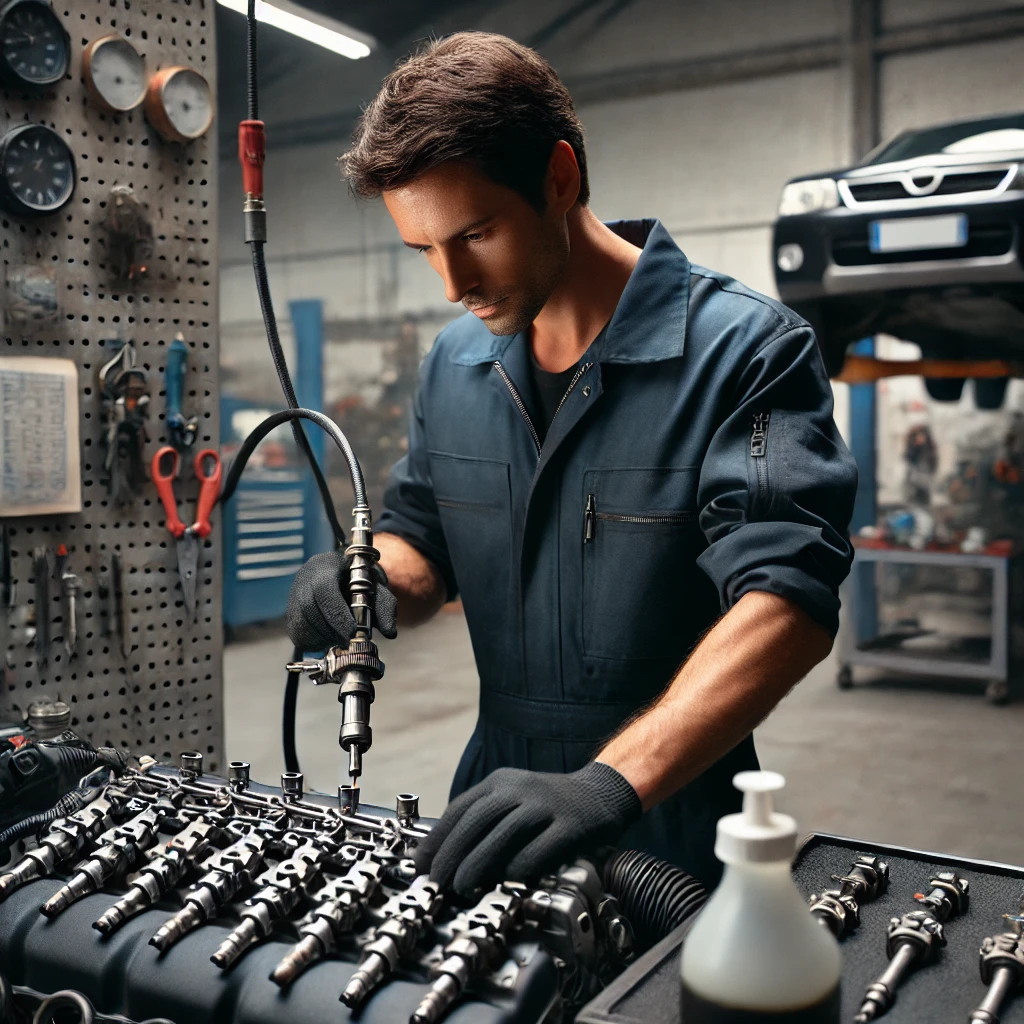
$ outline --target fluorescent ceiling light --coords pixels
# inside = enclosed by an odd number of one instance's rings
[[[358,59],[369,55],[373,40],[333,19],[303,8],[289,0],[274,0],[273,4],[260,0],[256,0],[255,9],[256,17],[259,22],[275,27],[352,59]],[[220,4],[243,15],[247,14],[248,5],[247,0],[217,0]]]

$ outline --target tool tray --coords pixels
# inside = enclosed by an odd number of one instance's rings
[[[900,986],[894,1006],[878,1020],[891,1024],[964,1024],[987,991],[979,972],[979,948],[984,937],[1008,930],[1001,915],[1017,912],[1024,885],[1024,868],[910,850],[823,834],[811,834],[800,848],[792,870],[798,886],[805,895],[835,887],[830,877],[847,873],[856,854],[878,854],[891,866],[888,892],[860,907],[860,927],[840,943],[843,959],[841,1021],[850,1021],[859,1010],[867,986],[881,974],[888,962],[885,933],[890,918],[918,907],[911,897],[922,890],[934,871],[951,868],[970,880],[969,905],[965,914],[950,919],[944,926],[947,943],[934,963],[911,971]],[[577,1024],[677,1024],[681,1023],[679,967],[682,943],[695,918],[690,919],[636,962],[577,1015]],[[1024,994],[1007,998],[999,1015],[1001,1024],[1024,1024]]]

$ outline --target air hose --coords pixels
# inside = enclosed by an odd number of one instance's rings
[[[263,122],[258,120],[258,42],[254,0],[248,0],[246,47],[247,117],[239,126],[239,155],[242,168],[245,193],[246,242],[250,244],[257,290],[267,338],[275,368],[287,405],[293,409],[298,408],[298,402],[281,344],[269,284],[264,253],[266,238],[266,216],[263,195],[262,168],[265,157],[265,135]],[[293,421],[292,428],[295,441],[309,463],[337,546],[341,548],[345,543],[345,534],[338,520],[327,484],[301,424]],[[225,501],[229,495],[226,491],[220,501]]]
[[[605,864],[602,877],[606,891],[616,898],[623,913],[630,922],[639,946],[643,949],[650,948],[691,917],[707,900],[707,891],[704,884],[677,866],[639,851],[627,850],[616,852]]]
[[[306,419],[317,425],[329,435],[344,456],[349,472],[355,500],[354,512],[369,512],[363,475],[356,456],[347,438],[335,422],[321,412],[298,408],[292,408],[275,413],[263,420],[246,438],[229,468],[220,498],[224,503],[232,496],[248,461],[258,444],[273,430],[284,422]],[[300,672],[288,671],[284,692],[282,719],[282,743],[285,771],[300,772],[295,735]],[[300,662],[304,653],[296,648],[293,654],[292,663]]]

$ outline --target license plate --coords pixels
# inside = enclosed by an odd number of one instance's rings
[[[968,238],[968,218],[966,214],[956,214],[926,217],[894,219],[873,221],[869,226],[869,249],[874,253],[928,249],[942,249],[966,246]]]

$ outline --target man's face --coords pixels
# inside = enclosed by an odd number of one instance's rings
[[[494,335],[511,335],[526,330],[546,303],[564,274],[570,252],[564,214],[541,214],[516,192],[493,182],[469,164],[451,162],[423,174],[409,184],[384,193],[384,201],[406,246],[420,251],[444,282],[448,301],[460,301],[480,318]]]

